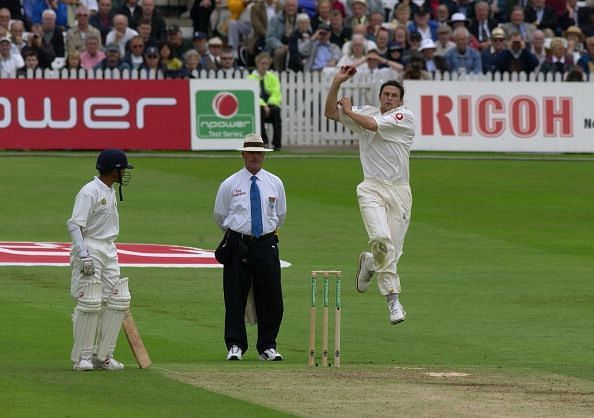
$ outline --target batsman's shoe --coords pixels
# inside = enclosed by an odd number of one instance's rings
[[[261,360],[270,361],[282,361],[283,359],[282,355],[279,353],[273,348],[269,348],[259,355],[259,359]]]
[[[242,351],[238,346],[234,345],[232,345],[230,349],[226,358],[227,360],[231,360],[233,361],[242,359]]]
[[[111,371],[116,371],[123,370],[125,366],[122,363],[110,356],[106,360],[102,361],[96,358],[93,359],[93,363],[95,367],[95,368],[100,369]]]
[[[87,359],[81,358],[80,360],[74,363],[73,364],[73,370],[78,371],[90,371],[94,369],[94,367],[93,363],[91,359]]]
[[[365,292],[369,286],[374,272],[371,268],[369,267],[373,265],[373,255],[369,252],[362,252],[359,257],[358,270],[356,276],[356,287],[358,292],[361,293]]]
[[[406,313],[398,300],[388,300],[388,306],[390,314],[390,322],[394,325],[403,322],[406,318]]]

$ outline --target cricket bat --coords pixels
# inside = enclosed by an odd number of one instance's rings
[[[123,328],[132,352],[139,367],[143,369],[150,367],[152,363],[143,342],[135,323],[130,310],[127,310],[124,315]]]

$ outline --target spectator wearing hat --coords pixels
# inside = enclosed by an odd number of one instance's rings
[[[10,39],[6,36],[1,38],[0,39],[0,75],[13,77],[16,76],[17,72],[20,68],[24,67],[25,63],[20,53],[13,53],[11,50],[11,43]]]
[[[436,46],[432,39],[423,39],[419,50],[422,54],[423,59],[424,63],[424,69],[430,73],[435,74],[433,73],[439,72],[443,73],[449,70],[449,69],[445,60],[443,56],[435,56]]]
[[[177,24],[173,24],[168,26],[167,31],[167,41],[171,49],[173,57],[174,57],[180,60],[180,64],[184,53],[193,47],[192,43],[189,39],[185,39],[182,34],[181,28]]]
[[[297,0],[285,0],[283,11],[279,14],[272,17],[268,23],[266,38],[266,51],[273,57],[273,68],[277,71],[281,71],[285,69],[288,52],[288,37],[293,33],[296,28],[296,18],[298,10],[298,4]]]
[[[280,81],[277,75],[269,70],[272,62],[270,55],[264,52],[255,57],[256,69],[246,78],[258,80],[260,87],[260,91],[261,127],[262,137],[265,145],[268,145],[269,141],[265,125],[265,123],[271,123],[273,128],[273,133],[272,144],[275,151],[279,151],[282,146],[282,128],[281,111],[280,107],[282,100]]]
[[[123,58],[126,53],[126,48],[129,41],[134,37],[139,35],[136,30],[132,29],[128,26],[128,18],[124,15],[118,14],[113,17],[113,29],[107,34],[106,39],[107,44],[115,43],[119,45],[120,49],[120,53]]]
[[[517,32],[509,36],[507,48],[499,54],[497,56],[494,61],[494,64],[496,71],[503,72],[523,72],[527,74],[531,73],[538,67],[539,63],[535,55],[531,53],[529,48],[526,46],[520,33]]]
[[[208,39],[207,34],[203,32],[198,31],[193,33],[193,49],[199,53],[200,58],[208,54]]]
[[[254,3],[250,10],[250,18],[252,31],[248,37],[245,44],[248,57],[248,63],[251,65],[255,56],[257,55],[265,49],[267,28],[272,17],[281,13],[283,8],[281,3],[276,0],[261,0]]]
[[[594,36],[590,36],[585,40],[586,46],[586,50],[584,54],[580,58],[577,64],[583,69],[584,74],[588,75],[591,78],[594,73]]]
[[[208,40],[208,50],[207,54],[202,56],[200,64],[201,68],[208,70],[216,70],[220,68],[220,64],[219,57],[222,50],[223,44],[222,40],[218,37],[214,37]]]
[[[101,37],[99,30],[94,27],[89,25],[89,10],[84,6],[78,6],[75,11],[76,15],[77,26],[68,30],[66,36],[66,51],[76,50],[80,52],[83,52],[85,48],[84,39],[90,35]]]
[[[331,42],[343,48],[345,44],[352,38],[353,34],[352,29],[344,25],[344,18],[339,10],[331,10],[329,20],[330,21],[331,33],[330,38]]]
[[[111,43],[106,46],[105,51],[106,57],[94,67],[94,70],[113,70],[117,69],[119,70],[130,69],[129,65],[123,62],[121,54],[120,46],[116,43]]]
[[[558,37],[552,39],[550,45],[551,53],[542,64],[540,68],[541,72],[546,74],[550,73],[554,74],[556,73],[565,74],[574,66],[573,55],[567,53],[566,40]]]
[[[456,47],[448,51],[444,56],[450,71],[460,74],[482,74],[482,65],[480,53],[475,49],[470,47],[470,34],[465,27],[459,27],[453,31],[453,36]]]
[[[300,54],[305,58],[304,67],[305,72],[321,71],[327,68],[335,68],[342,55],[341,48],[330,42],[330,33],[331,29],[329,25],[325,24],[320,24],[312,36],[305,39],[300,46]]]
[[[100,48],[101,41],[99,36],[95,35],[89,35],[85,40],[85,50],[80,54],[81,66],[85,69],[90,70],[97,66],[100,62],[106,58],[105,54]]]
[[[532,36],[535,30],[537,29],[535,25],[531,23],[525,22],[524,16],[524,12],[521,6],[515,6],[512,10],[510,17],[510,22],[500,25],[505,31],[508,36],[510,36],[515,33],[520,33],[524,42],[529,44],[532,40]]]
[[[107,34],[110,32],[113,26],[113,18],[115,14],[112,10],[112,0],[98,0],[98,13],[92,14],[89,18],[89,24],[99,30],[101,34],[101,39],[103,43],[105,43]]]
[[[438,27],[437,31],[438,37],[437,41],[435,42],[436,48],[435,55],[444,56],[447,52],[449,50],[455,47],[455,43],[451,40],[451,36],[452,30],[447,24],[443,24]]]
[[[466,16],[461,13],[454,13],[451,18],[449,24],[454,32],[457,28],[464,28],[468,29],[470,24],[470,20],[466,18]],[[477,50],[479,49],[479,42],[477,38],[469,31],[469,46]]]
[[[481,50],[490,47],[491,32],[497,25],[494,19],[490,18],[489,14],[490,12],[489,5],[486,1],[482,0],[476,3],[474,7],[474,17],[471,21],[468,28],[470,33],[478,40],[479,48]]]
[[[505,41],[505,33],[502,28],[496,27],[491,32],[491,39],[489,47],[485,48],[481,51],[482,66],[483,74],[492,73],[498,70],[495,66],[495,58],[504,51],[506,46]]]
[[[414,13],[413,17],[413,21],[408,25],[408,29],[409,33],[417,32],[421,35],[422,39],[430,39],[434,41],[437,40],[437,31],[438,25],[431,17],[429,10],[424,8],[418,8]]]
[[[525,21],[536,26],[537,29],[543,30],[549,28],[554,31],[558,29],[559,24],[557,15],[554,9],[546,4],[546,0],[532,0],[524,9]]]
[[[342,56],[335,67],[340,68],[346,65],[350,65],[355,67],[359,67],[361,65],[366,62],[366,56],[367,52],[366,41],[362,34],[354,34],[351,40],[349,49],[347,54],[342,55]]]
[[[367,26],[369,22],[367,4],[366,0],[352,0],[351,5],[351,9],[352,15],[347,17],[345,21],[345,26],[350,28],[354,30],[355,25],[362,25]]]
[[[311,26],[311,18],[305,13],[299,13],[296,18],[297,23],[295,31],[290,36],[288,42],[288,69],[297,72],[303,71],[304,64],[306,59],[300,52],[303,43],[310,38],[313,34]]]
[[[143,55],[144,57],[144,61],[142,65],[139,69],[139,72],[143,72],[146,74],[150,74],[153,72],[156,74],[160,72],[164,73],[166,70],[161,62],[161,58],[159,48],[155,46],[150,46],[145,48]]]
[[[575,62],[579,61],[579,59],[584,52],[584,36],[582,30],[577,26],[570,26],[563,33],[563,38],[565,38],[567,42],[567,53],[573,55],[573,61]]]

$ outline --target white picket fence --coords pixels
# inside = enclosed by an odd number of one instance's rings
[[[332,73],[304,73],[284,72],[279,74],[281,84],[283,101],[282,106],[283,136],[283,145],[322,147],[356,143],[356,136],[341,124],[326,119],[323,115],[325,98],[332,78]],[[21,78],[62,79],[89,79],[161,80],[166,78],[163,73],[153,71],[149,73],[127,70],[101,71],[75,71],[46,69],[28,73]],[[560,76],[546,75],[539,73],[507,73],[490,75],[460,75],[453,73],[438,74],[434,74],[436,80],[445,80],[453,82],[452,91],[457,91],[461,84],[476,81],[492,81],[494,93],[499,83],[540,83],[544,88],[546,83],[557,83],[564,82]],[[344,84],[340,94],[351,98],[354,104],[376,104],[378,100],[379,87],[385,80],[374,74],[360,73]],[[240,79],[244,78],[250,73],[246,70],[234,70],[232,71],[196,71],[191,75],[197,79],[213,78]],[[588,91],[594,83],[594,76],[584,84]],[[0,74],[0,82],[9,82],[5,74]],[[404,83],[406,89],[406,79]]]

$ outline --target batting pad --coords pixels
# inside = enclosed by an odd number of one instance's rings
[[[121,278],[119,282],[113,289],[102,312],[99,327],[99,333],[96,354],[96,358],[101,361],[105,360],[113,354],[121,327],[125,312],[130,306],[131,297],[128,287],[128,278]]]
[[[95,341],[99,316],[101,309],[102,286],[100,282],[89,282],[80,289],[80,295],[77,300],[77,305],[74,311],[73,318],[73,332],[74,342],[71,354],[71,361],[76,362],[82,358],[91,359]]]

